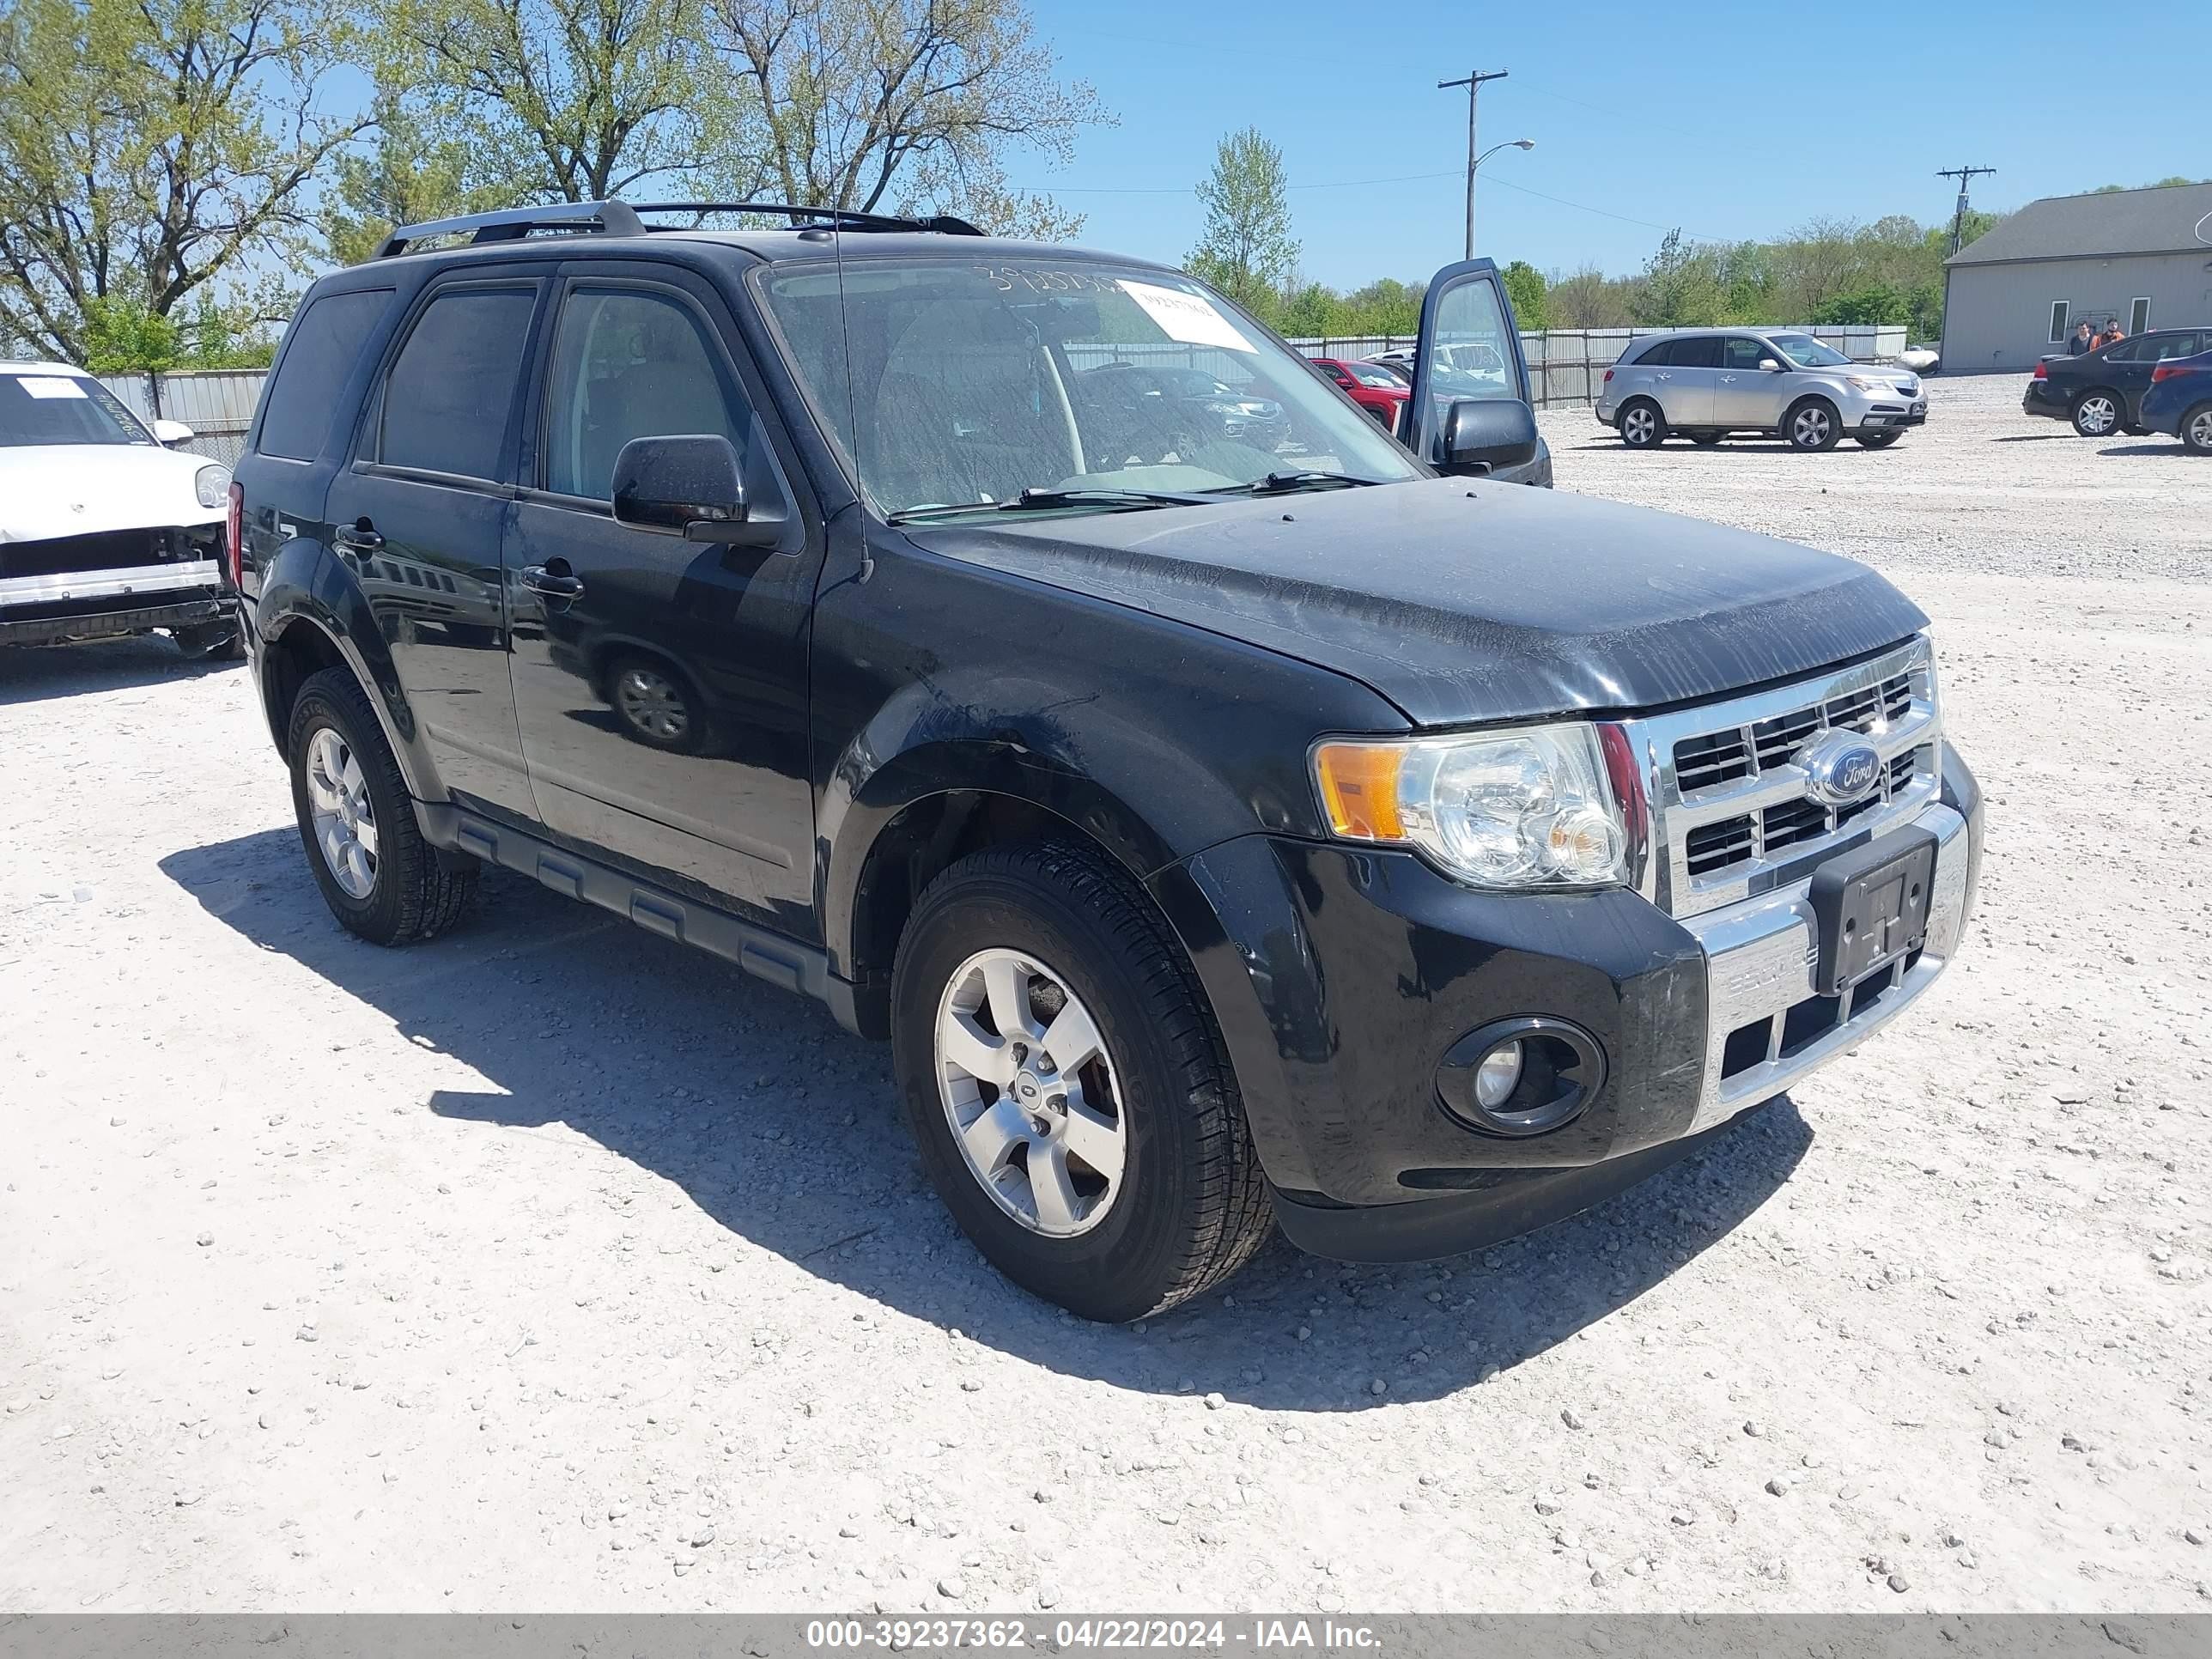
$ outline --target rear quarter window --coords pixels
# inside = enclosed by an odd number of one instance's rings
[[[328,294],[312,300],[291,325],[264,403],[257,452],[301,461],[315,459],[320,453],[346,381],[368,337],[392,298],[392,289],[372,289]]]

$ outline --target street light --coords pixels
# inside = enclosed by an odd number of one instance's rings
[[[1534,141],[1525,137],[1492,146],[1474,158],[1469,166],[1467,210],[1466,246],[1465,258],[1474,258],[1474,172],[1491,156],[1506,149],[1516,149],[1525,151],[1534,148]]]

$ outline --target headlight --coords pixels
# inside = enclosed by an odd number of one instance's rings
[[[1436,738],[1322,741],[1312,751],[1312,767],[1326,821],[1339,838],[1414,848],[1451,874],[1475,885],[1507,890],[1598,886],[1631,879],[1630,819],[1611,784],[1597,727],[1578,722]]]
[[[198,470],[195,482],[197,499],[201,507],[219,508],[226,506],[231,476],[230,469],[220,465],[208,465]]]
[[[1887,393],[1896,390],[1894,383],[1855,374],[1844,376],[1846,384],[1857,390],[1870,393]]]

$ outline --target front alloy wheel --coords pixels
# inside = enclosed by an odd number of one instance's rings
[[[2120,423],[2120,411],[2117,398],[2111,392],[2100,390],[2086,394],[2076,404],[2073,413],[2073,423],[2077,434],[2085,437],[2100,438],[2111,434]]]
[[[1791,414],[1787,430],[1791,447],[1802,451],[1814,452],[1832,449],[1840,434],[1835,410],[1825,402],[1815,400],[1802,404]]]
[[[1127,1127],[1113,1067],[1091,1015],[1062,975],[1027,952],[988,948],[968,958],[948,980],[937,1016],[936,1059],[941,1102],[970,1172],[1002,1211],[1019,1224],[1052,1237],[1084,1234],[1105,1218],[1120,1191],[1127,1151]]]

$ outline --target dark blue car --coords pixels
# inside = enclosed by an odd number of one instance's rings
[[[2178,435],[2189,451],[2198,454],[2212,453],[2212,349],[2158,364],[2139,404],[2140,424],[2149,430]]]

